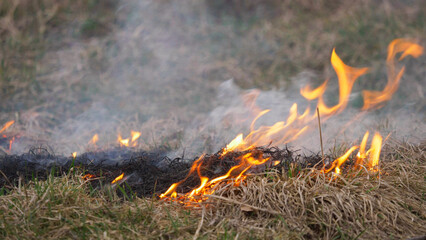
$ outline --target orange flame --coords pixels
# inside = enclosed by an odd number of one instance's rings
[[[122,173],[122,174],[115,178],[111,183],[112,184],[113,184],[123,179],[124,175],[124,173]]]
[[[226,146],[221,153],[222,157],[233,151],[246,151],[259,146],[265,146],[270,144],[281,145],[292,141],[308,131],[316,117],[315,111],[311,112],[309,106],[304,110],[303,114],[298,114],[298,107],[295,102],[291,107],[286,121],[280,121],[270,126],[261,126],[255,129],[255,124],[258,119],[268,113],[269,109],[263,110],[255,106],[255,101],[258,94],[251,94],[247,105],[257,114],[252,121],[249,134],[244,138],[242,132]],[[195,161],[185,179],[171,185],[165,193],[161,194],[160,198],[174,199],[186,204],[186,200],[193,202],[199,202],[207,199],[204,195],[213,193],[216,185],[225,180],[232,181],[236,186],[246,177],[246,173],[250,168],[267,163],[270,158],[254,157],[250,152],[236,159],[239,164],[233,167],[225,174],[211,180],[201,174],[201,170],[205,154]],[[345,64],[333,49],[331,57],[331,63],[338,77],[339,91],[338,103],[333,106],[326,106],[324,96],[329,80],[324,81],[319,87],[313,89],[308,85],[300,90],[301,95],[309,101],[316,100],[319,112],[325,121],[332,116],[340,113],[347,107],[352,89],[357,79],[368,72],[368,68],[355,68]],[[388,82],[383,91],[363,91],[364,105],[362,111],[380,107],[390,99],[397,89],[405,67],[396,72],[396,61],[400,61],[407,56],[417,57],[422,54],[423,48],[409,40],[397,39],[389,44],[387,61],[388,75]],[[369,150],[366,150],[369,133],[367,130],[359,146],[353,146],[344,154],[335,160],[329,168],[322,171],[326,173],[333,171],[337,174],[341,174],[341,167],[350,157],[353,152],[357,149],[355,168],[362,167],[365,163],[369,171],[378,171],[378,167],[381,148],[382,138],[379,133],[375,133]],[[188,193],[179,196],[176,189],[196,171],[200,180],[200,185]],[[395,60],[396,54],[402,52],[400,58]],[[278,165],[280,161],[273,161],[270,165]]]
[[[141,135],[141,133],[136,131],[131,131],[131,138],[129,138],[123,139],[121,135],[119,133],[118,136],[117,140],[122,148],[124,146],[126,147],[133,146],[134,148],[137,144],[137,141],[138,139]]]
[[[14,124],[14,120],[12,120],[7,122],[6,122],[0,130],[0,134],[1,133]]]
[[[131,131],[131,137],[132,135],[131,140],[132,146],[136,146],[137,144],[137,140],[141,135],[141,133],[136,131]]]
[[[343,163],[349,158],[350,154],[358,148],[358,146],[352,146],[345,154],[338,158],[334,161],[333,161],[332,165],[329,169],[324,171],[326,173],[327,173],[335,169],[336,174],[339,174],[340,172],[340,168]]]
[[[423,49],[420,45],[416,44],[409,40],[403,39],[395,39],[389,44],[388,49],[387,63],[388,77],[388,81],[386,87],[381,91],[371,91],[365,90],[363,91],[364,105],[362,110],[367,110],[369,109],[381,107],[384,102],[389,101],[398,88],[401,78],[405,70],[405,66],[401,67],[399,71],[396,70],[396,62],[395,60],[396,54],[402,52],[402,53],[398,61],[402,60],[409,55],[415,58],[419,57],[423,53]]]
[[[369,160],[368,164],[369,170],[374,171],[378,171],[378,167],[382,144],[382,138],[379,133],[375,133],[375,134],[372,141],[370,150],[368,151],[369,155],[368,161]]]
[[[15,136],[13,136],[12,139],[9,140],[9,149],[8,147],[9,153],[11,151],[13,143],[15,140]]]
[[[369,132],[367,131],[364,136],[360,145],[360,148],[357,154],[355,166],[357,167],[361,167],[363,163],[363,162],[366,158],[366,153],[365,151],[369,134]]]
[[[97,141],[98,143],[99,138],[98,134],[94,134],[94,135],[91,140],[90,140],[88,144],[92,144],[92,145],[96,146]]]
[[[366,164],[368,170],[376,172],[378,171],[378,167],[381,149],[382,142],[382,138],[379,133],[375,133],[372,140],[370,149],[366,152],[366,147],[369,134],[368,130],[365,134],[359,147],[355,146],[351,147],[345,154],[333,161],[332,166],[328,169],[323,171],[326,173],[331,172],[329,171],[335,170],[335,173],[338,174],[340,173],[340,166],[345,163],[351,154],[358,148],[359,148],[356,158],[355,168],[360,168],[365,164],[364,162],[365,160],[369,161]]]
[[[119,133],[117,141],[120,143],[120,146],[124,146],[128,147],[129,145],[129,140],[128,138],[124,139],[122,138],[120,134]]]
[[[82,176],[82,179],[87,180],[92,179],[90,178],[94,178],[97,176],[90,174],[84,174],[86,175]]]
[[[244,178],[243,174],[252,167],[257,165],[261,165],[267,162],[271,158],[258,158],[254,157],[252,153],[248,153],[238,158],[239,164],[229,169],[226,174],[212,179],[211,180],[207,177],[202,175],[201,171],[201,167],[205,158],[205,155],[203,155],[194,162],[186,178],[176,183],[172,184],[166,192],[160,195],[160,199],[167,198],[172,199],[183,200],[180,202],[191,205],[190,201],[191,202],[199,202],[203,201],[207,199],[204,195],[213,194],[217,185],[222,181],[227,179],[233,181],[237,185],[242,178]],[[200,180],[200,185],[195,189],[189,192],[178,198],[178,195],[176,191],[177,187],[188,179],[196,170],[198,176]],[[189,202],[185,202],[184,199],[189,200]]]

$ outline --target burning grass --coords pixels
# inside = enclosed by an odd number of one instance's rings
[[[85,153],[79,156],[73,155],[68,157],[52,155],[46,148],[34,148],[24,155],[7,155],[0,157],[0,170],[3,175],[0,179],[0,185],[4,190],[11,189],[22,181],[27,182],[34,179],[45,180],[50,176],[59,176],[76,171],[84,173],[83,179],[88,180],[94,189],[100,189],[104,185],[126,183],[125,194],[143,197],[158,195],[165,192],[173,183],[183,182],[175,191],[185,194],[200,185],[200,178],[198,174],[210,178],[214,178],[222,176],[232,169],[239,165],[242,157],[248,154],[261,158],[269,158],[268,164],[251,168],[250,172],[261,172],[268,168],[273,168],[286,171],[297,166],[297,170],[313,166],[321,160],[320,155],[304,156],[287,148],[282,150],[275,147],[258,147],[245,151],[234,151],[223,155],[222,150],[214,154],[205,155],[201,158],[199,172],[191,171],[194,160],[179,158],[171,159],[158,152],[135,151],[130,148],[118,148],[102,151]],[[120,196],[124,194],[119,191]]]
[[[0,235],[6,238],[55,238],[59,237],[84,238],[121,238],[125,237],[144,238],[236,238],[271,238],[307,239],[316,238],[334,239],[339,238],[394,238],[399,239],[424,234],[426,218],[424,198],[421,194],[426,191],[424,184],[425,172],[425,146],[416,146],[404,144],[386,146],[382,154],[381,173],[373,173],[362,170],[345,170],[336,178],[330,180],[330,174],[323,174],[319,171],[308,168],[300,170],[290,164],[288,170],[271,169],[252,174],[239,186],[224,182],[209,198],[208,202],[200,203],[198,208],[186,207],[179,203],[161,200],[156,197],[139,197],[132,195],[124,198],[120,197],[115,190],[126,187],[125,183],[115,186],[105,185],[97,190],[82,177],[83,173],[68,173],[56,178],[50,177],[44,181],[33,180],[28,183],[21,182],[8,193],[0,197]]]

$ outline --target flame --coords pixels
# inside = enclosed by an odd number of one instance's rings
[[[96,146],[97,141],[98,143],[99,138],[98,134],[94,134],[94,135],[90,141],[89,140],[88,144],[92,144],[92,145]]]
[[[378,167],[381,149],[382,141],[382,136],[376,132],[372,140],[371,144],[370,149],[366,151],[366,147],[369,134],[368,130],[364,136],[359,147],[358,146],[353,146],[344,154],[338,158],[334,161],[329,169],[322,171],[326,173],[335,170],[335,174],[339,174],[341,170],[340,169],[341,165],[345,163],[348,159],[351,154],[358,148],[359,148],[358,152],[356,155],[356,159],[355,168],[359,168],[366,165],[367,169],[374,172],[378,172]],[[367,162],[365,163],[365,159]]]
[[[90,178],[94,178],[97,176],[90,174],[84,174],[86,175],[82,176],[82,179],[87,180],[92,179]]]
[[[131,140],[133,142],[135,141],[140,137],[141,133],[140,132],[132,131],[131,132],[132,137]]]
[[[416,44],[409,40],[405,39],[395,39],[389,44],[388,49],[387,63],[388,81],[386,87],[381,91],[372,91],[364,90],[362,94],[363,94],[364,104],[362,110],[367,110],[369,109],[381,107],[384,102],[389,101],[398,88],[402,75],[404,74],[405,68],[404,66],[397,70],[396,69],[396,63],[395,58],[398,53],[403,52],[398,60],[399,61],[403,60],[406,56],[411,56],[415,58],[419,57],[423,53],[423,49],[420,45]]]
[[[6,122],[0,130],[0,134],[1,133],[5,131],[11,126],[14,124],[14,120],[12,120],[7,122]],[[8,150],[10,152],[12,148],[13,143],[15,140],[15,136],[13,136],[13,137],[9,139],[9,143]],[[7,135],[3,134],[2,136],[3,138],[7,138]]]
[[[132,146],[136,146],[137,142],[136,141],[141,135],[141,133],[136,131],[131,131],[131,136],[132,136],[131,138]]]
[[[120,143],[120,146],[124,146],[128,147],[129,145],[129,140],[128,138],[124,139],[122,138],[120,134],[119,133],[117,141]]]
[[[239,161],[237,165],[230,168],[227,173],[221,176],[211,179],[207,177],[202,175],[201,169],[206,158],[204,154],[196,160],[193,164],[187,176],[182,180],[178,182],[171,185],[167,191],[160,195],[161,200],[165,198],[178,200],[182,203],[191,205],[191,202],[199,202],[204,201],[208,198],[205,195],[213,194],[215,191],[215,187],[221,182],[227,179],[234,183],[237,186],[241,180],[246,178],[243,174],[253,166],[262,165],[266,163],[271,158],[256,157],[251,153],[247,153],[237,158]],[[189,177],[196,172],[200,180],[200,185],[196,188],[189,192],[181,196],[180,197],[176,191],[178,186],[186,181]]]
[[[8,147],[9,153],[11,151],[13,143],[15,140],[15,136],[13,136],[12,139],[9,140],[9,149]]]
[[[378,171],[378,167],[380,155],[381,151],[382,139],[381,135],[379,133],[375,133],[375,134],[372,140],[371,147],[368,152],[369,153],[368,164],[369,170],[374,171]]]
[[[361,167],[363,163],[366,158],[366,153],[365,151],[369,134],[369,132],[367,131],[364,136],[360,145],[360,147],[356,157],[356,161],[355,166],[357,167]]]
[[[326,174],[334,169],[335,169],[336,174],[339,174],[340,172],[340,168],[343,163],[347,160],[352,153],[354,151],[359,147],[357,146],[352,146],[347,152],[340,157],[333,161],[332,165],[329,169],[324,171]]]
[[[6,122],[0,130],[0,134],[1,133],[7,129],[14,124],[15,121],[13,120]]]
[[[133,146],[134,148],[137,144],[137,141],[138,139],[141,135],[141,133],[136,131],[131,131],[131,138],[129,138],[123,139],[121,135],[119,133],[117,139],[117,140],[122,148],[124,146],[126,147]]]
[[[122,173],[122,174],[115,178],[111,183],[112,184],[116,183],[118,181],[122,180],[124,176],[124,173]]]
[[[289,143],[308,131],[316,117],[316,112],[310,110],[310,104],[300,115],[296,102],[291,106],[287,119],[268,126],[255,127],[257,121],[271,110],[262,110],[254,104],[259,92],[255,92],[246,99],[248,107],[256,114],[250,126],[250,132],[244,137],[243,133],[238,134],[222,151],[221,158],[234,151],[250,151],[260,146],[266,146],[271,144],[278,145]],[[208,162],[204,154],[194,162],[187,176],[182,180],[171,185],[167,191],[160,195],[160,198],[173,199],[185,204],[189,202],[199,202],[207,199],[206,195],[214,193],[215,186],[223,181],[232,182],[237,185],[246,178],[248,169],[268,163],[269,159],[262,156],[255,156],[251,153],[246,153],[236,159],[236,165],[229,169],[227,173],[214,179],[210,179],[202,174],[203,165]],[[310,102],[317,101],[316,107],[322,119],[326,120],[332,116],[339,114],[347,107],[352,89],[357,79],[368,72],[369,68],[357,68],[346,65],[333,49],[330,60],[338,79],[339,89],[339,98],[337,103],[332,106],[325,105],[324,96],[330,80],[325,80],[320,86],[314,89],[308,85],[300,89],[301,95]],[[396,39],[389,44],[387,60],[388,76],[388,83],[382,91],[363,91],[364,104],[362,111],[381,107],[385,102],[389,100],[396,91],[404,71],[404,67],[396,71],[396,63],[408,56],[419,57],[423,52],[423,48],[410,40],[402,39]],[[371,142],[370,149],[366,150],[369,136],[368,130],[364,136],[359,146],[352,146],[341,156],[334,161],[328,169],[323,169],[322,172],[328,173],[334,170],[335,175],[341,174],[341,167],[358,148],[355,158],[355,168],[365,167],[372,172],[379,171],[378,167],[382,141],[380,133],[375,133]],[[196,173],[200,181],[200,185],[186,194],[177,194],[178,187]],[[277,166],[280,161],[272,161],[268,166]],[[402,53],[397,61],[396,54]]]
[[[229,152],[233,151],[239,146],[242,144],[243,144],[243,135],[241,132],[237,137],[230,142],[224,149],[222,155],[224,155]]]

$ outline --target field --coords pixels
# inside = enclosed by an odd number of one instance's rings
[[[0,125],[14,119],[14,124],[10,131],[25,136],[26,141],[50,146],[58,154],[82,153],[87,150],[87,143],[95,133],[101,136],[98,146],[109,146],[115,143],[117,132],[127,136],[134,129],[142,132],[140,149],[172,152],[184,149],[195,155],[214,152],[231,140],[240,129],[233,115],[224,115],[218,121],[212,113],[232,111],[239,95],[255,88],[267,93],[278,92],[295,99],[292,93],[306,83],[318,86],[326,79],[337,80],[329,60],[333,47],[348,66],[370,67],[369,73],[354,84],[354,92],[359,93],[363,89],[382,89],[386,82],[386,53],[388,44],[395,38],[410,38],[425,47],[426,2],[422,1],[365,0],[345,1],[238,1],[128,1],[105,1],[7,0],[0,3]],[[424,94],[425,56],[404,60],[406,71],[399,89],[384,109],[380,109],[375,117],[387,116],[374,125],[381,131],[394,134],[386,141],[381,157],[381,174],[347,172],[334,181],[323,175],[304,170],[297,174],[269,172],[251,176],[240,187],[224,186],[209,199],[209,203],[196,208],[188,208],[156,198],[124,197],[108,187],[95,191],[76,173],[41,181],[22,182],[9,191],[2,188],[0,194],[0,235],[7,239],[62,238],[149,238],[294,239],[402,239],[425,234],[425,166],[424,116],[426,105]],[[349,143],[335,142],[326,154],[341,154]],[[358,110],[363,104],[355,93],[349,107]],[[16,144],[11,152],[18,154],[28,151],[28,146]],[[339,96],[330,88],[327,101],[332,104]],[[402,120],[413,116],[421,121],[415,126]],[[233,78],[232,88],[224,88],[223,82]],[[408,134],[414,141],[404,142]],[[399,124],[390,123],[395,116]]]

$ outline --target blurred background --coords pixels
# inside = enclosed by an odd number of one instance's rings
[[[363,89],[381,90],[386,83],[386,65],[387,46],[394,38],[412,38],[425,47],[426,34],[426,1],[418,0],[361,0],[345,1],[305,0],[296,1],[282,0],[214,0],[149,1],[145,0],[2,0],[0,4],[0,126],[13,119],[16,123],[8,130],[8,134],[19,134],[23,140],[11,149],[16,153],[26,151],[30,145],[47,144],[57,152],[65,154],[89,150],[88,143],[94,134],[99,134],[98,146],[114,145],[118,134],[128,138],[130,130],[141,131],[139,146],[143,149],[157,149],[180,152],[192,148],[190,152],[217,151],[249,124],[251,110],[247,107],[254,95],[260,95],[257,104],[261,108],[277,109],[270,119],[284,121],[292,102],[303,102],[298,93],[300,87],[308,83],[317,86],[329,77],[334,83],[330,87],[327,101],[331,104],[338,99],[337,80],[329,60],[333,47],[346,64],[356,67],[370,67],[370,72],[356,81],[350,107],[355,111],[363,105],[359,92]],[[381,121],[373,123],[375,127],[412,135],[406,127],[421,136],[424,132],[426,57],[416,59],[409,58],[403,61],[407,68],[400,88],[386,108],[374,113]],[[413,118],[415,123],[405,121]]]

